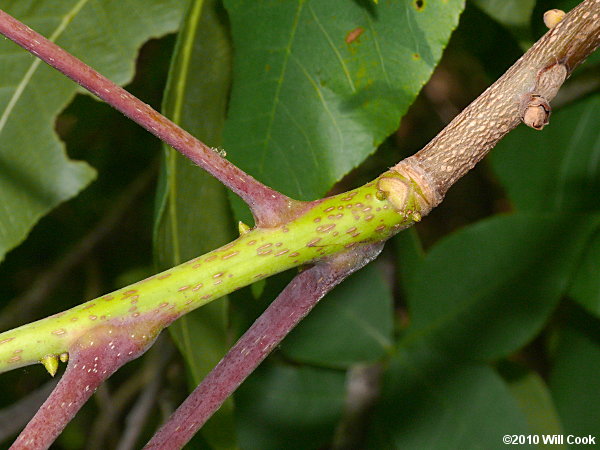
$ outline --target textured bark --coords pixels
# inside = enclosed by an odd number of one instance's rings
[[[586,0],[571,11],[539,40],[502,76],[464,110],[441,132],[419,152],[399,163],[397,167],[410,167],[419,174],[419,181],[436,192],[432,199],[436,205],[440,203],[448,189],[460,178],[476,165],[503,136],[513,129],[524,119],[536,129],[541,129],[545,123],[539,125],[539,120],[545,122],[542,109],[549,109],[549,103],[555,96],[563,82],[571,73],[600,43],[600,0]]]

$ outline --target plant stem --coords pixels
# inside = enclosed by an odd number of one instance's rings
[[[163,328],[182,315],[239,288],[287,269],[311,263],[348,250],[363,243],[382,242],[402,229],[411,225],[429,210],[427,202],[416,185],[406,177],[389,172],[377,180],[355,190],[312,203],[311,208],[295,220],[275,228],[255,228],[229,244],[185,263],[54,316],[0,334],[0,372],[37,362],[46,357],[67,352],[82,333],[107,324],[115,325],[122,321],[138,321],[145,317],[164,317]],[[406,183],[405,207],[399,208],[381,190],[381,185],[388,182]]]
[[[104,325],[99,329],[93,329],[82,335],[73,343],[67,368],[56,387],[10,448],[16,450],[45,449],[49,447],[82,406],[102,383],[124,364],[140,356],[151,346],[161,329],[160,325],[161,319],[154,317],[146,317],[145,320],[136,321],[132,320],[127,323]]]
[[[349,253],[338,255],[326,262],[321,262],[298,274],[238,341],[169,419],[144,448],[149,449],[182,448],[210,417],[296,325],[304,318],[323,296],[353,272],[361,268],[376,257],[384,246],[380,243],[357,248]]]
[[[15,444],[24,448],[33,443],[49,444],[91,393],[89,387],[95,387],[122,364],[143,352],[161,329],[183,314],[242,286],[295,266],[316,263],[298,278],[284,291],[265,317],[282,318],[280,308],[294,319],[269,329],[268,319],[261,317],[247,334],[254,338],[242,342],[210,378],[224,383],[230,393],[323,294],[351,272],[368,261],[377,252],[361,254],[357,249],[378,246],[401,229],[412,225],[441,201],[449,187],[480,160],[502,137],[522,120],[538,129],[546,122],[530,121],[530,112],[549,114],[548,105],[565,79],[600,43],[600,0],[585,0],[550,31],[509,70],[420,152],[406,159],[371,183],[348,193],[309,203],[295,202],[259,183],[143,103],[37,33],[0,11],[0,32],[78,82],[203,167],[249,203],[259,226],[228,245],[143,281],[49,318],[0,335],[0,371],[18,367],[67,351],[73,352],[72,359],[60,384]],[[175,421],[188,424],[193,433],[222,401],[220,397],[208,397],[197,418],[192,418],[191,407],[186,406]],[[201,392],[217,392],[221,386],[208,381],[200,386],[188,404],[202,404]],[[77,365],[96,361],[104,368],[103,378],[96,378]],[[119,335],[118,345],[131,352],[129,359],[112,354],[113,331]],[[247,361],[241,351],[251,356]]]
[[[206,145],[140,100],[52,42],[6,13],[0,9],[0,33],[4,35],[48,64],[61,72],[97,96],[206,170],[243,199],[250,207],[258,224],[262,226],[274,226],[281,223],[302,204],[264,185],[219,155],[218,152]]]
[[[42,357],[67,351],[78,335],[107,319],[134,317],[145,311],[161,311],[167,307],[172,313],[171,320],[209,301],[257,280],[298,265],[302,265],[345,250],[350,246],[367,241],[383,241],[401,229],[417,221],[442,199],[449,186],[478,161],[489,149],[521,116],[521,99],[507,95],[503,90],[509,79],[514,85],[509,92],[530,95],[533,90],[551,99],[571,68],[578,65],[600,43],[600,0],[585,0],[547,34],[506,73],[420,152],[404,160],[377,180],[349,193],[306,204],[303,214],[276,228],[259,227],[235,241],[200,258],[108,295],[79,306],[69,311],[0,335],[0,372],[39,361]],[[89,72],[87,79],[101,79],[99,75],[52,43],[37,44],[42,37],[0,11],[0,31],[16,37],[31,51],[44,50],[54,63],[58,56],[78,68],[75,72]],[[140,108],[139,114],[148,116],[143,123],[171,123],[152,110]],[[182,131],[174,125],[163,128],[163,132],[174,134],[167,141],[177,141]],[[341,221],[333,211],[350,205],[355,207]],[[118,88],[110,83],[109,94],[120,98]],[[209,152],[213,161],[230,166],[228,162]],[[504,111],[511,114],[501,114],[502,122],[487,118]],[[137,106],[141,102],[124,92],[123,96]],[[549,61],[559,62],[548,68],[543,65]],[[284,250],[289,250],[284,258],[276,257]],[[93,84],[97,89],[104,83]],[[364,209],[355,208],[360,204]]]
[[[548,103],[553,99],[561,85],[574,69],[586,59],[600,44],[600,0],[585,0],[571,11],[528,50],[509,70],[464,110],[428,144],[416,154],[402,161],[399,165],[409,165],[422,174],[422,180],[437,194],[438,202],[442,200],[448,189],[488,153],[500,139],[519,124],[531,99],[542,98]]]

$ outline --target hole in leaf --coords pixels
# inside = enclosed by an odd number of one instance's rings
[[[422,11],[424,8],[425,4],[425,0],[415,0],[414,3],[415,8],[420,11]]]

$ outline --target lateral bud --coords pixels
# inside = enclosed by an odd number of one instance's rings
[[[50,355],[43,357],[40,361],[52,377],[56,374],[58,367],[58,357],[55,355]]]
[[[543,20],[545,25],[550,29],[554,28],[565,16],[565,12],[559,9],[552,9],[547,11],[543,15]]]
[[[251,230],[250,226],[241,221],[239,221],[238,224],[238,229],[240,236],[245,234],[249,232]]]
[[[522,122],[526,125],[537,130],[542,130],[549,122],[549,118],[551,114],[551,108],[547,100],[541,96],[533,94],[529,98],[528,102],[525,104],[521,118]]]

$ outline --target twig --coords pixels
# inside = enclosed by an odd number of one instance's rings
[[[402,161],[393,169],[416,180],[429,202],[429,209],[441,202],[447,190],[479,161],[507,133],[522,121],[536,129],[544,128],[549,115],[549,104],[566,78],[600,43],[600,0],[585,0],[542,38],[499,79],[458,116],[422,150],[415,155]],[[328,266],[317,265],[297,277],[282,293],[181,406],[145,448],[178,448],[184,445],[222,403],[256,367],[297,322],[275,325],[276,321],[283,321],[287,314],[297,315],[299,321],[324,293],[317,294],[315,280],[320,269],[331,270]],[[385,180],[385,185],[380,181],[379,186],[400,211],[406,207],[407,189],[405,184],[394,180]]]
[[[364,447],[364,441],[369,422],[368,418],[372,408],[379,397],[381,387],[383,368],[381,363],[365,365],[357,365],[353,367],[348,371],[347,380],[347,392],[345,402],[344,414],[337,428],[332,446],[333,450],[342,450],[360,448]]]
[[[171,449],[183,447],[222,404],[296,325],[304,318],[323,296],[352,273],[361,268],[376,257],[381,251],[383,244],[375,244],[359,248],[348,254],[337,255],[331,261],[319,263],[297,275],[205,378],[175,412],[144,448],[149,449]]]
[[[585,0],[548,33],[505,74],[418,154],[403,161],[373,182],[349,193],[314,202],[306,215],[276,230],[253,230],[201,263],[216,270],[217,264],[227,267],[232,256],[250,263],[261,259],[246,256],[248,235],[281,239],[285,236],[295,243],[307,238],[293,264],[300,265],[309,261],[321,261],[297,277],[282,293],[151,441],[148,448],[171,448],[185,443],[210,415],[324,294],[342,279],[378,253],[384,241],[402,228],[411,225],[439,203],[450,186],[480,160],[499,139],[522,120],[532,127],[540,129],[546,124],[550,108],[548,103],[569,74],[600,42],[600,0]],[[0,32],[23,42],[23,46],[35,54],[44,54],[49,63],[62,68],[116,107],[125,102],[122,110],[170,144],[186,151],[248,202],[257,216],[262,227],[284,222],[291,217],[297,217],[299,209],[306,208],[265,187],[217,156],[148,107],[51,43],[40,41],[42,37],[0,12]],[[107,349],[113,342],[95,342],[101,336],[102,326],[97,325],[88,336],[96,344],[93,350],[77,348],[73,353],[76,364],[70,363],[60,384],[17,441],[15,448],[43,447],[49,444],[88,396],[88,388],[97,386],[102,380],[89,378],[78,364],[96,361],[107,371],[113,371],[127,361],[118,359]],[[152,294],[156,297],[144,303],[148,310],[129,324],[122,318],[129,316],[110,304],[111,296],[105,298],[101,308],[92,303],[67,312],[60,318],[66,323],[84,308],[95,308],[110,313],[115,310],[114,324],[107,325],[123,334],[117,344],[133,353],[131,359],[145,350],[159,327],[164,326],[186,311],[182,309],[160,319],[151,311],[164,287],[175,279],[145,290],[144,294]],[[325,204],[339,202],[355,202],[359,194],[373,202],[373,197],[384,206],[378,210],[360,203],[339,203],[330,209],[352,207],[362,227],[350,240],[348,233],[328,234],[322,222],[336,219],[334,215],[320,215]],[[31,362],[36,353],[14,336],[4,335],[4,351],[18,354],[6,360],[14,367]],[[169,275],[204,277],[210,274],[183,265],[170,270]],[[229,283],[219,284],[220,293],[237,289],[249,280],[232,278]],[[17,336],[30,338],[37,333],[31,325],[18,329]],[[142,281],[132,290],[117,291],[119,296],[126,297],[145,289]],[[376,241],[364,255],[357,251],[365,240]],[[263,277],[289,267],[280,263],[270,272],[257,274]],[[173,284],[166,288],[187,292],[190,286]],[[384,222],[383,228],[372,226],[374,218]],[[143,341],[137,342],[140,327],[144,329]],[[218,279],[224,274],[220,265],[215,275]],[[56,57],[69,62],[65,65],[58,63]],[[242,181],[231,180],[237,175],[243,176]],[[312,218],[322,221],[316,228]],[[342,228],[343,221],[331,224]]]
[[[464,110],[427,145],[416,154],[400,162],[395,168],[400,171],[407,170],[413,172],[423,188],[431,190],[434,206],[441,202],[448,189],[460,178],[471,169],[495,146],[497,142],[522,121],[533,128],[540,129],[547,124],[551,109],[549,103],[555,96],[564,81],[600,44],[600,0],[585,0],[572,10],[539,40],[501,77]]]
[[[136,442],[149,415],[152,411],[152,406],[156,401],[156,397],[160,389],[165,367],[173,354],[173,347],[167,346],[165,339],[160,339],[164,342],[156,349],[157,359],[147,366],[152,370],[152,377],[150,382],[139,397],[126,419],[126,426],[123,435],[118,443],[117,450],[128,450],[134,448]]]
[[[115,108],[166,143],[177,150],[218,179],[246,202],[250,207],[258,224],[262,226],[275,226],[289,218],[301,204],[264,185],[222,157],[213,149],[203,143],[143,102],[66,51],[0,9],[0,33],[4,35],[48,64],[61,72]]]
[[[16,450],[47,449],[98,387],[119,368],[126,363],[138,357],[148,349],[162,328],[153,321],[162,322],[161,318],[147,317],[140,324],[133,321],[119,323],[115,320],[112,325],[105,325],[100,331],[96,329],[79,337],[73,349],[70,353],[68,366],[56,387],[10,448]]]
[[[174,349],[173,345],[166,336],[160,335],[155,344],[144,359],[143,367],[138,370],[135,376],[129,378],[122,383],[110,396],[108,404],[100,410],[89,436],[88,450],[101,449],[106,447],[105,441],[115,427],[115,423],[124,411],[129,408],[135,397],[149,383],[158,375],[164,374],[165,368],[174,353]],[[100,391],[99,388],[96,398]]]

